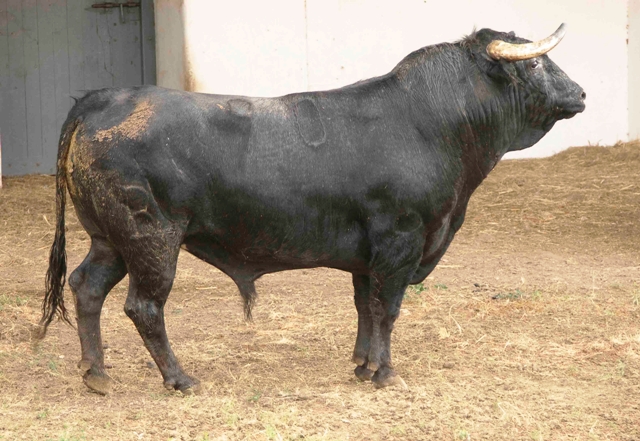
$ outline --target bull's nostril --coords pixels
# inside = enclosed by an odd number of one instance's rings
[[[582,97],[580,98],[584,100],[585,98],[586,100],[586,92],[583,91],[580,96]]]

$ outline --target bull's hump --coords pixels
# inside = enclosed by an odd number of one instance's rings
[[[229,112],[233,115],[241,117],[250,117],[253,112],[253,104],[249,100],[240,98],[234,98],[224,102],[219,102],[215,105],[220,109]]]
[[[294,104],[294,109],[298,131],[301,137],[307,145],[317,147],[323,144],[326,139],[326,133],[323,121],[320,113],[315,103],[310,98],[303,98]]]
[[[249,101],[242,99],[232,99],[228,101],[228,105],[231,112],[237,115],[242,116],[250,116],[252,112],[252,105]]]

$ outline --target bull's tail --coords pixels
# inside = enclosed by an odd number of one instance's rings
[[[42,307],[42,317],[40,321],[41,328],[40,339],[45,336],[47,328],[56,315],[73,327],[64,304],[63,291],[66,280],[66,272],[67,266],[66,262],[65,215],[66,193],[67,186],[66,173],[66,163],[73,134],[79,123],[79,119],[68,119],[64,126],[60,138],[57,160],[56,183],[56,228],[54,241],[50,250],[49,263],[45,281],[46,289]]]

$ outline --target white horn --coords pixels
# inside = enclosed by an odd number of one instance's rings
[[[567,25],[563,23],[552,35],[540,41],[522,44],[515,44],[506,42],[499,40],[494,40],[487,46],[486,50],[489,56],[495,60],[503,59],[509,61],[518,61],[533,58],[544,54],[548,52],[552,49],[561,41],[565,34]]]

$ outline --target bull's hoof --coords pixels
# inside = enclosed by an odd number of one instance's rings
[[[371,381],[372,381],[376,389],[379,389],[392,386],[398,386],[404,389],[408,389],[408,388],[404,380],[391,369],[387,368],[382,368],[376,372],[373,376]]]
[[[367,362],[365,357],[359,356],[354,354],[352,358],[352,362],[359,366],[362,366],[366,364],[366,362]]]
[[[363,366],[357,366],[354,371],[355,374],[358,379],[362,381],[370,381],[372,378],[375,372],[370,370]]]
[[[100,369],[93,365],[92,361],[86,360],[80,360],[77,366],[81,372],[85,385],[92,391],[101,395],[106,395],[111,391],[113,380],[105,373],[103,369]]]
[[[83,376],[83,380],[86,386],[94,392],[103,395],[107,395],[111,391],[113,380],[107,375],[103,373],[101,374],[92,372],[92,370],[88,370]]]
[[[77,367],[84,373],[85,373],[91,370],[92,368],[92,362],[87,360],[83,360],[85,359],[78,361]]]
[[[199,381],[185,375],[184,377],[177,379],[171,379],[164,382],[164,387],[168,390],[172,391],[174,390],[182,392],[185,395],[191,395],[198,394],[201,390]]]
[[[200,384],[196,383],[195,385],[180,391],[183,393],[184,396],[186,396],[201,395],[202,392],[202,388]]]

